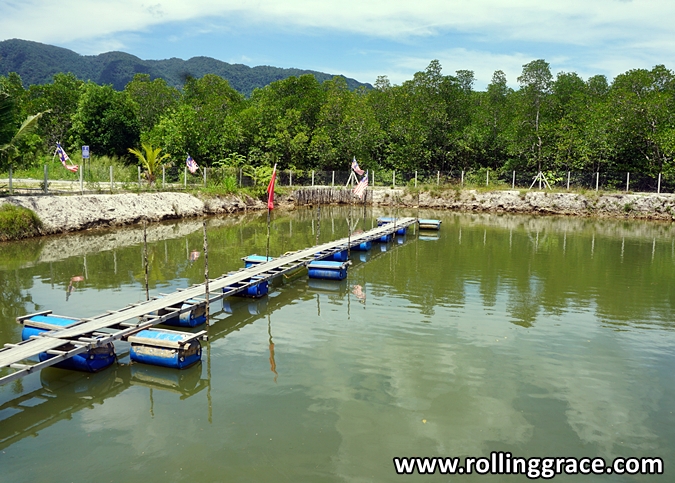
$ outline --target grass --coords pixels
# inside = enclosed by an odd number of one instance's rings
[[[40,234],[42,229],[42,223],[38,216],[32,210],[14,205],[9,203],[0,204],[0,241],[18,240],[24,238],[32,237]]]

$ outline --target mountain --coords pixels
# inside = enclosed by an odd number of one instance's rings
[[[333,78],[335,75],[314,71],[291,68],[287,69],[268,66],[251,67],[241,64],[231,64],[208,57],[194,57],[188,60],[174,58],[163,60],[143,60],[133,55],[122,52],[110,52],[92,56],[83,56],[67,49],[26,40],[13,39],[0,42],[0,76],[14,71],[20,75],[25,87],[34,84],[50,83],[54,74],[62,72],[71,72],[82,80],[90,80],[98,84],[111,84],[116,90],[122,90],[136,73],[149,74],[152,79],[164,78],[170,86],[182,87],[187,76],[200,78],[206,74],[215,74],[228,80],[232,87],[248,97],[255,88],[263,87],[272,82],[293,76],[312,74],[321,82]],[[365,84],[345,77],[349,89],[355,89],[362,86],[371,88],[371,84]]]

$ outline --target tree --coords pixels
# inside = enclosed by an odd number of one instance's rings
[[[8,143],[0,145],[0,158],[4,160],[3,167],[12,166],[14,161],[20,154],[20,145],[21,141],[37,129],[38,122],[44,113],[39,113],[27,117]],[[3,102],[0,97],[0,107]],[[2,112],[2,106],[0,109]]]
[[[133,79],[126,85],[125,89],[134,105],[135,111],[138,117],[142,134],[150,132],[155,125],[159,120],[161,116],[177,105],[181,97],[180,91],[168,85],[164,79],[158,78],[151,81],[149,74],[136,74]]]
[[[83,91],[78,104],[78,108],[73,118],[72,134],[70,140],[72,145],[89,145],[92,152],[107,155],[123,156],[128,153],[128,149],[138,144],[140,137],[140,125],[132,104],[126,92],[115,91],[110,85],[100,86],[90,82],[82,86]]]
[[[523,71],[517,80],[521,86],[523,104],[523,124],[530,127],[523,132],[526,142],[531,143],[535,161],[538,167],[538,171],[542,171],[542,149],[543,143],[541,130],[542,122],[542,107],[550,92],[553,77],[550,70],[550,65],[542,59],[539,59],[523,65]]]

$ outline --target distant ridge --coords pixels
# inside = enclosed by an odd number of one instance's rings
[[[54,74],[62,72],[71,72],[77,77],[83,80],[90,80],[98,84],[110,84],[117,90],[122,90],[136,73],[149,74],[152,79],[161,78],[174,87],[182,87],[187,76],[200,78],[207,74],[215,74],[227,80],[233,88],[249,97],[255,88],[259,88],[281,79],[306,74],[313,74],[319,82],[333,78],[335,75],[314,71],[291,68],[287,69],[268,66],[251,67],[241,64],[231,64],[208,57],[194,57],[188,60],[174,58],[163,60],[143,60],[130,54],[115,51],[92,56],[83,56],[67,49],[31,41],[12,39],[0,42],[0,75],[16,72],[20,75],[25,87],[35,84],[43,84],[51,82]],[[372,88],[370,84],[362,83],[340,75],[345,79],[350,90],[362,86]]]

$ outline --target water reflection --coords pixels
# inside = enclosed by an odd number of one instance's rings
[[[297,481],[392,481],[391,457],[403,455],[482,455],[501,450],[517,455],[634,456],[672,454],[675,450],[673,317],[675,313],[675,228],[670,224],[597,220],[425,212],[420,217],[443,219],[441,232],[409,232],[402,243],[376,244],[370,252],[354,252],[347,281],[306,280],[305,275],[279,280],[268,296],[258,300],[231,297],[213,311],[204,362],[188,373],[128,364],[124,356],[116,369],[92,376],[47,371],[0,389],[0,446],[15,452],[1,464],[13,482],[45,477],[23,457],[41,448],[45,469],[67,459],[59,449],[64,444],[93,459],[99,470],[119,471],[119,479],[152,478],[169,466],[177,474],[213,481],[227,479],[277,481],[282,473]],[[0,245],[0,343],[18,341],[17,316],[40,309],[76,316],[94,315],[145,298],[141,229],[78,236],[80,247],[61,237],[23,245]],[[204,280],[203,257],[190,258],[202,245],[201,221],[147,227],[150,293],[168,292]],[[242,256],[264,252],[266,243],[265,214],[209,220],[209,270],[213,276],[242,267]],[[320,229],[316,210],[274,214],[271,256],[348,234],[344,209],[321,207]],[[369,229],[375,217],[395,215],[395,210],[368,211],[354,229]],[[85,431],[107,457],[91,456],[81,437]],[[129,468],[113,468],[111,460],[131,461]],[[72,468],[86,474],[84,462],[70,461]],[[62,294],[73,286],[67,305]]]

